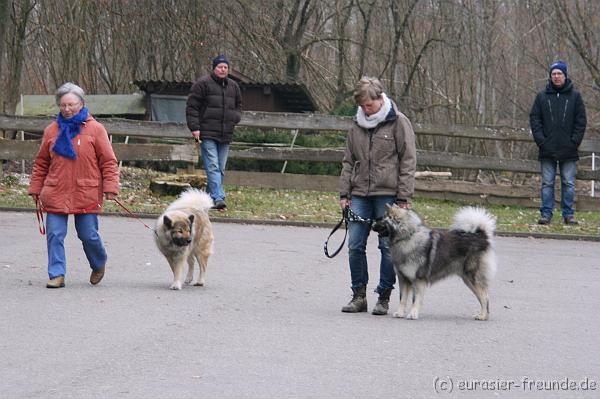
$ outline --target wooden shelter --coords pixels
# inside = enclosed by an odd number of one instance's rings
[[[317,106],[309,92],[303,84],[296,83],[276,82],[269,83],[256,81],[236,71],[232,71],[229,76],[238,83],[242,91],[243,103],[242,107],[244,111],[280,112],[295,113],[313,112],[317,110]],[[186,100],[193,82],[187,81],[137,80],[133,82],[146,94],[146,107],[148,111],[147,118],[151,120],[185,122],[185,105],[181,106],[181,102]]]

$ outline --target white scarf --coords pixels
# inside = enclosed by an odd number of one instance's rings
[[[390,100],[385,93],[382,93],[383,103],[380,109],[377,113],[367,116],[359,105],[356,116],[356,120],[359,126],[366,129],[370,129],[375,127],[379,124],[385,120],[390,111],[392,106]]]

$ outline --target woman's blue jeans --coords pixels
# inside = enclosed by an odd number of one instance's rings
[[[215,140],[207,139],[203,139],[201,143],[201,153],[203,164],[207,177],[207,191],[215,202],[218,201],[224,201],[225,197],[223,186],[224,174],[229,151],[229,143],[221,143]]]
[[[576,161],[558,161],[543,159],[540,161],[541,167],[541,175],[542,179],[541,194],[541,203],[540,212],[542,217],[552,218],[555,201],[555,181],[557,164],[560,172],[561,182],[561,200],[560,204],[563,217],[573,216],[574,212],[573,208],[575,193],[575,178],[577,170]]]
[[[48,274],[50,279],[60,276],[66,276],[66,262],[64,242],[67,233],[68,219],[68,215],[47,213],[46,222],[46,231],[48,255]],[[75,225],[78,237],[82,242],[84,251],[91,268],[95,270],[105,266],[107,259],[107,254],[101,239],[98,233],[98,216],[95,214],[75,214]]]
[[[349,261],[352,284],[352,288],[356,288],[367,285],[369,279],[366,252],[367,241],[372,227],[366,223],[350,221],[348,228],[349,232],[348,237]],[[386,204],[393,204],[395,200],[395,196],[376,196],[360,197],[352,196],[351,210],[357,215],[364,219],[374,219],[383,217],[386,211]],[[381,253],[379,283],[376,290],[378,292],[387,289],[393,288],[396,278],[389,247],[389,242],[387,237],[379,237],[379,243],[378,247]]]

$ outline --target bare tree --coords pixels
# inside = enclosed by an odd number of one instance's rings
[[[308,25],[309,20],[315,9],[312,0],[293,0],[291,12],[287,15],[287,19],[283,24],[285,27],[283,34],[281,37],[281,42],[286,58],[286,68],[285,76],[290,81],[294,81],[298,80],[301,66],[302,56],[300,50],[302,46],[302,40]]]
[[[6,111],[10,113],[15,112],[15,108],[21,93],[21,80],[24,61],[24,53],[28,22],[32,11],[36,3],[34,0],[22,0],[18,1],[13,1],[12,5],[11,16],[12,23],[10,35],[11,39],[8,48],[8,71],[7,75],[8,79],[6,94]]]
[[[346,27],[349,21],[350,15],[352,11],[352,0],[335,0],[335,21],[337,41],[336,67],[337,73],[336,90],[333,105],[334,108],[338,107],[346,100],[348,93],[346,82],[346,56]]]
[[[356,0],[356,4],[362,18],[363,24],[361,32],[361,39],[358,57],[358,64],[359,64],[357,76],[359,79],[365,74],[365,62],[369,40],[369,34],[371,27],[373,12],[376,8],[377,0],[368,0],[366,1]]]
[[[10,22],[9,11],[9,0],[0,0],[0,76],[3,76],[3,64],[5,53],[5,35],[6,29]],[[4,106],[4,94],[2,89],[0,92],[0,105]]]
[[[600,49],[598,45],[600,38],[598,31],[598,16],[600,12],[600,6],[597,2],[577,0],[571,2],[567,2],[558,0],[553,0],[553,6],[560,24],[561,32],[565,34],[588,70],[595,84],[595,89],[600,91]]]
[[[398,71],[398,61],[400,48],[404,41],[403,40],[409,25],[409,20],[419,0],[407,0],[403,1],[393,0],[389,0],[389,7],[391,14],[391,23],[393,28],[392,43],[388,65],[389,67],[389,86],[388,88],[391,96],[395,96],[396,92],[396,86],[395,84]]]
[[[352,84],[364,74],[380,77],[403,111],[415,120],[441,123],[526,125],[528,111],[535,93],[547,80],[547,64],[558,58],[567,59],[588,104],[591,126],[600,115],[600,49],[600,3],[591,0],[553,1],[535,0],[324,0],[239,0],[217,3],[204,0],[0,0],[0,95],[11,113],[20,93],[49,93],[66,80],[76,81],[90,93],[127,93],[134,89],[129,83],[136,79],[191,80],[209,69],[210,59],[222,51],[229,56],[235,69],[258,81],[291,81],[305,84],[324,112],[347,101]]]

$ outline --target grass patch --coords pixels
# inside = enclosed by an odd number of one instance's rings
[[[226,186],[228,211],[223,213],[213,212],[212,216],[253,220],[259,219],[330,223],[338,222],[340,215],[338,192],[324,192],[270,189],[230,186]],[[536,224],[539,214],[537,209],[509,206],[487,205],[486,209],[497,217],[497,230],[503,232],[519,232],[587,235],[600,235],[600,212],[577,212],[576,216],[580,223],[577,227],[562,225],[560,217],[555,217],[553,225],[541,226]],[[119,198],[134,213],[162,213],[174,197],[157,197],[148,190],[150,178],[161,174],[147,169],[123,168],[121,172],[122,189]],[[428,225],[435,227],[448,227],[451,223],[453,214],[461,207],[469,204],[461,202],[447,201],[416,197],[413,202],[413,208],[421,215]],[[0,207],[23,208],[33,208],[33,202],[27,194],[28,176],[16,175],[9,175],[0,180]],[[124,213],[115,202],[105,202],[105,211],[109,212]]]

